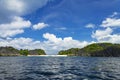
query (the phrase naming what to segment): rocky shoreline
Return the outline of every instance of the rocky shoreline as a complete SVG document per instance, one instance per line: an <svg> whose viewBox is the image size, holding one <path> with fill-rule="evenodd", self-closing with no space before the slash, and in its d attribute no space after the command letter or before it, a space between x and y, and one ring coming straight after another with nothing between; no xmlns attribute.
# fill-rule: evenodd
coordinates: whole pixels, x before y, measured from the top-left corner
<svg viewBox="0 0 120 80"><path fill-rule="evenodd" d="M105 43L93 43L95 44L91 44L83 48L72 48L67 50L63 50L58 53L58 55L62 55L75 56L80 56L95 57L120 57L120 44Z"/></svg>
<svg viewBox="0 0 120 80"><path fill-rule="evenodd" d="M45 51L41 49L30 50L24 49L25 50L21 49L19 50L9 46L10 47L6 46L8 47L0 47L0 56L21 56L34 55L46 55Z"/></svg>

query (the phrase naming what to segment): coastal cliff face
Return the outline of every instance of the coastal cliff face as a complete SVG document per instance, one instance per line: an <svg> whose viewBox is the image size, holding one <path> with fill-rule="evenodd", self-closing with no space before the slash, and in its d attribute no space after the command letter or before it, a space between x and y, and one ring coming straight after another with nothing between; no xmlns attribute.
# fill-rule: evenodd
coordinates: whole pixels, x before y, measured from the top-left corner
<svg viewBox="0 0 120 80"><path fill-rule="evenodd" d="M0 47L0 56L19 56L20 54L19 55L19 50L16 49L12 47Z"/></svg>
<svg viewBox="0 0 120 80"><path fill-rule="evenodd" d="M34 55L46 55L45 51L41 49L29 50L25 49L24 51L23 49L19 50L12 47L0 47L0 56L21 56Z"/></svg>
<svg viewBox="0 0 120 80"><path fill-rule="evenodd" d="M41 49L37 49L33 50L29 50L29 55L46 55L45 51Z"/></svg>
<svg viewBox="0 0 120 80"><path fill-rule="evenodd" d="M76 56L85 56L100 57L120 57L120 44L105 43L95 43L93 44L92 44L80 49L76 48L69 49L67 50L63 50L58 53L60 55Z"/></svg>
<svg viewBox="0 0 120 80"><path fill-rule="evenodd" d="M91 54L91 56L95 56L102 57L100 56L107 57L120 57L120 47L114 46L110 46L112 47L109 47L101 51L95 52Z"/></svg>

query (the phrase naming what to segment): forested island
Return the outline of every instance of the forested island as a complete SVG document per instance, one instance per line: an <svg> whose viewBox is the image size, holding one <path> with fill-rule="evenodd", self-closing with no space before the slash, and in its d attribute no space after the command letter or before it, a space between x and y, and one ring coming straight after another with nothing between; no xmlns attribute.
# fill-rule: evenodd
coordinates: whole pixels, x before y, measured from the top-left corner
<svg viewBox="0 0 120 80"><path fill-rule="evenodd" d="M93 57L120 57L120 44L104 43L94 43L92 44L91 44L83 48L73 48L66 50L62 50L58 52L58 55L62 55L73 56L86 56L90 57L88 56ZM0 47L0 56L21 56L36 55L46 55L45 51L41 49L27 50L29 49L21 49L19 50L9 46L5 47Z"/></svg>
<svg viewBox="0 0 120 80"><path fill-rule="evenodd" d="M90 57L88 56L95 57L120 57L120 44L105 43L93 43L95 44L91 44L85 47L80 49L81 48L72 48L67 50L63 50L59 51L58 55L62 55L75 56L86 56Z"/></svg>
<svg viewBox="0 0 120 80"><path fill-rule="evenodd" d="M35 55L46 55L45 51L41 49L30 50L26 49L21 49L19 50L9 46L7 47L0 47L0 56L22 56Z"/></svg>

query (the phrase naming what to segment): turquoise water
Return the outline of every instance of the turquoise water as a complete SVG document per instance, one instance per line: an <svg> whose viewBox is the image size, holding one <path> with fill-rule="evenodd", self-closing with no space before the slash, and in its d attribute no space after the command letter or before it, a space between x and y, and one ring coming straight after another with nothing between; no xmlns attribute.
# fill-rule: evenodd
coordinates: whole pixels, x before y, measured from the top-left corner
<svg viewBox="0 0 120 80"><path fill-rule="evenodd" d="M0 57L0 80L120 80L120 58L111 58L103 57L105 58L97 57Z"/></svg>

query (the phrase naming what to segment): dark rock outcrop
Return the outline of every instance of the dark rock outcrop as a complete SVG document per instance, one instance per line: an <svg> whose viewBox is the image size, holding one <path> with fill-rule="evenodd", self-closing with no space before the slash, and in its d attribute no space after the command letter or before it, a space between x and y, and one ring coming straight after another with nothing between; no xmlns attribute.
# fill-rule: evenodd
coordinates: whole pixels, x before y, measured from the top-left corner
<svg viewBox="0 0 120 80"><path fill-rule="evenodd" d="M46 55L45 51L41 49L30 50L24 49L26 50L21 49L19 50L12 47L0 47L0 56L21 56L34 55Z"/></svg>
<svg viewBox="0 0 120 80"><path fill-rule="evenodd" d="M91 52L91 56L95 56L99 57L103 56L101 57L120 57L120 48L116 46L113 46L109 47L101 51L96 52L92 53Z"/></svg>
<svg viewBox="0 0 120 80"><path fill-rule="evenodd" d="M12 47L0 47L0 56L19 56L20 54L19 55L19 50L16 49Z"/></svg>
<svg viewBox="0 0 120 80"><path fill-rule="evenodd" d="M85 56L100 57L120 57L120 44L105 43L95 43L90 45L89 45L81 49L75 48L70 49L66 50L63 50L58 53L60 55L76 56Z"/></svg>
<svg viewBox="0 0 120 80"><path fill-rule="evenodd" d="M36 49L34 50L29 50L29 54L27 55L46 55L45 51L41 49Z"/></svg>

